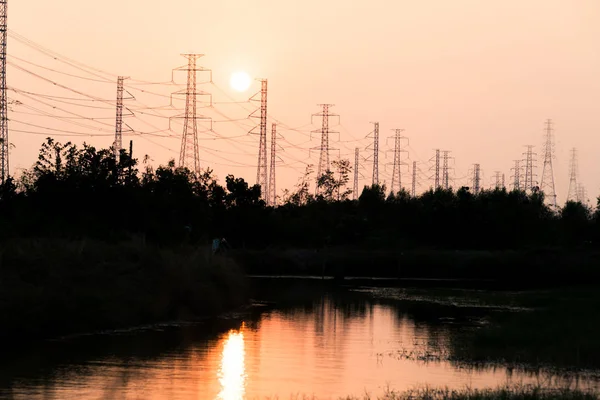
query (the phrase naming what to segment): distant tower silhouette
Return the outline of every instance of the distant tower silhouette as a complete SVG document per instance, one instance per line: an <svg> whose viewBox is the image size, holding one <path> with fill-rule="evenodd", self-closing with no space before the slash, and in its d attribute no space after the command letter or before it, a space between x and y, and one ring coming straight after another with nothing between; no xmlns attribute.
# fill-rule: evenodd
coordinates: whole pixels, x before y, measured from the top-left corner
<svg viewBox="0 0 600 400"><path fill-rule="evenodd" d="M417 165L416 161L413 161L412 168L412 182L411 195L412 197L416 197L417 173Z"/></svg>
<svg viewBox="0 0 600 400"><path fill-rule="evenodd" d="M544 162L540 190L544 193L547 200L552 207L556 210L557 206L557 199L553 171L552 161L554 157L554 150L553 131L552 122L549 118L545 124Z"/></svg>
<svg viewBox="0 0 600 400"><path fill-rule="evenodd" d="M569 170L569 176L570 176L568 193L567 197L567 201L572 201L576 202L579 201L579 187L577 183L578 171L578 166L577 153L575 148L571 149L571 154Z"/></svg>
<svg viewBox="0 0 600 400"><path fill-rule="evenodd" d="M505 180L505 175L503 172L502 175L501 187L503 190L506 189Z"/></svg>
<svg viewBox="0 0 600 400"><path fill-rule="evenodd" d="M323 175L327 173L330 169L329 155L329 151L334 149L329 146L329 133L337 133L329 129L329 118L335 116L339 117L339 115L330 113L329 109L335 105L332 104L319 104L323 109L321 113L313 114L312 117L318 116L322 117L322 126L321 130L316 130L312 132L321 134L321 146L312 150L317 149L320 151L320 155L317 173L317 181Z"/></svg>
<svg viewBox="0 0 600 400"><path fill-rule="evenodd" d="M521 176L522 172L521 167L521 160L514 160L515 166L510 170L514 171L512 176L513 180L513 190L519 191L522 190L520 180L521 182Z"/></svg>
<svg viewBox="0 0 600 400"><path fill-rule="evenodd" d="M449 151L445 150L444 152L443 150L443 157L442 178L442 184L443 188L447 190L450 189L449 178Z"/></svg>
<svg viewBox="0 0 600 400"><path fill-rule="evenodd" d="M502 187L502 176L500 171L495 171L495 188L496 190L500 190Z"/></svg>
<svg viewBox="0 0 600 400"><path fill-rule="evenodd" d="M268 83L267 79L261 79L260 102L260 108L251 114L250 117L260 118L259 129L260 127L259 138L259 144L257 172L256 184L260 185L262 198L269 202L269 196L267 166L268 163L267 158L267 95ZM260 116L256 117L253 115L258 111L260 111ZM255 97L260 93L256 93L250 100L255 100ZM254 128L249 132L254 134Z"/></svg>
<svg viewBox="0 0 600 400"><path fill-rule="evenodd" d="M179 162L179 167L184 167L197 174L200 174L200 167L197 120L201 119L212 120L208 117L201 116L197 114L197 95L211 95L206 92L197 90L196 81L197 71L203 71L211 72L211 82L212 80L212 72L208 69L201 67L197 67L196 63L197 59L203 56L202 54L183 54L184 57L188 59L188 66L177 68L177 70L187 71L187 89L174 93L177 94L185 94L186 98L183 133L181 147ZM211 98L211 106L212 104L212 96Z"/></svg>
<svg viewBox="0 0 600 400"><path fill-rule="evenodd" d="M374 130L366 137L371 137L372 134L373 141L372 146L366 148L373 151L373 168L372 181L372 185L378 185L379 183L379 126L379 122L373 122L374 126Z"/></svg>
<svg viewBox="0 0 600 400"><path fill-rule="evenodd" d="M272 123L271 148L271 159L269 180L268 187L269 192L268 199L268 204L272 206L277 206L276 189L276 150L277 128L277 123Z"/></svg>
<svg viewBox="0 0 600 400"><path fill-rule="evenodd" d="M113 145L114 153L116 160L118 161L120 156L120 152L122 148L123 119L123 110L124 106L123 102L124 98L124 80L128 78L122 76L118 76L117 81L117 94L116 113L115 136Z"/></svg>
<svg viewBox="0 0 600 400"><path fill-rule="evenodd" d="M393 140L394 138L394 156L393 169L391 189L392 193L396 193L402 190L401 171L401 166L406 164L402 162L401 158L401 154L407 152L402 149L402 140L404 139L408 140L409 139L401 135L404 129L393 129L394 133Z"/></svg>
<svg viewBox="0 0 600 400"><path fill-rule="evenodd" d="M474 164L473 175L473 190L475 194L479 194L481 189L481 183L480 164Z"/></svg>
<svg viewBox="0 0 600 400"><path fill-rule="evenodd" d="M1 184L9 177L9 138L8 115L7 82L6 77L7 55L7 0L0 0L0 172Z"/></svg>
<svg viewBox="0 0 600 400"><path fill-rule="evenodd" d="M358 187L359 177L359 147L355 148L355 155L354 172L353 193L353 199L357 201L359 194L358 196L359 185Z"/></svg>
<svg viewBox="0 0 600 400"><path fill-rule="evenodd" d="M434 184L434 190L438 190L440 187L440 150L436 148L435 153L435 162L434 169L435 167Z"/></svg>
<svg viewBox="0 0 600 400"><path fill-rule="evenodd" d="M523 189L527 191L531 192L537 183L534 178L535 174L534 173L535 164L533 163L537 160L533 157L537 155L533 151L533 145L527 145L527 151L523 154L526 156L525 161L525 180Z"/></svg>
<svg viewBox="0 0 600 400"><path fill-rule="evenodd" d="M582 203L583 204L587 204L588 202L587 196L587 192L585 188L582 184L578 184L578 201Z"/></svg>

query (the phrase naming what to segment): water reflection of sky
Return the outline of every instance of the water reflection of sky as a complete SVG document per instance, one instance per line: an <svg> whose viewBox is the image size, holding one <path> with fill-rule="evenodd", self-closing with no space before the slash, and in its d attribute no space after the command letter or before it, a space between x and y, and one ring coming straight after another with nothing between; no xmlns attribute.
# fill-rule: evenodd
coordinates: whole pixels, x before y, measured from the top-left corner
<svg viewBox="0 0 600 400"><path fill-rule="evenodd" d="M230 331L224 340L220 366L218 372L218 379L221 386L221 390L218 395L218 399L227 400L243 400L245 393L245 381L246 377L245 368L245 354L243 326L240 331Z"/></svg>
<svg viewBox="0 0 600 400"><path fill-rule="evenodd" d="M528 383L548 385L562 383L514 371L511 375L504 367L476 369L465 368L446 362L425 362L398 356L407 352L420 352L433 348L447 349L450 329L455 329L407 314L390 304L337 302L325 297L311 306L269 311L243 321L227 319L226 326L207 335L207 326L174 329L169 335L167 331L140 332L124 336L107 336L102 351L91 351L98 346L98 339L90 338L90 342L81 348L89 354L76 358L66 355L43 370L34 365L47 354L37 352L32 356L17 363L25 369L20 372L13 366L0 371L0 397L18 400L58 400L117 399L172 400L205 399L236 400L314 396L325 399L368 393L375 397L388 387L402 391L416 386L447 387L455 389L496 387L500 385ZM580 381L578 387L585 388L586 382Z"/></svg>

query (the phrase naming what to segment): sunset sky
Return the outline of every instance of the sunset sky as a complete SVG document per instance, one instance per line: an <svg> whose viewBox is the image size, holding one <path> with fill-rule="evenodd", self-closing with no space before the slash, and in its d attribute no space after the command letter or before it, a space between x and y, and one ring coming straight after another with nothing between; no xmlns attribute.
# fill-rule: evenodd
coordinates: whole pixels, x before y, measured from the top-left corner
<svg viewBox="0 0 600 400"><path fill-rule="evenodd" d="M366 158L372 120L381 122L381 179L390 184L392 153L384 157L393 128L404 128L409 141L407 162L419 161L419 188L428 189L433 149L452 150L455 186L468 185L473 162L481 164L485 187L492 186L494 171L505 173L509 185L513 160L522 158L527 144L536 145L538 180L542 173L542 146L544 121L550 117L555 123L556 145L555 174L559 203L567 198L569 149L578 148L580 179L592 199L599 195L600 181L595 153L600 149L600 24L600 3L596 0L435 0L418 2L405 0L203 1L106 0L101 2L69 0L22 0L9 2L9 30L60 54L111 74L130 76L126 89L137 99L125 101L137 116L124 119L138 134L123 137L126 144L133 138L135 156L150 155L154 166L180 156L181 123L174 120L169 131L169 117L181 113L184 103L178 100L169 108L169 94L184 87L171 84L147 85L142 82L170 82L172 69L186 64L180 53L204 53L198 64L213 70L214 84L202 84L199 88L213 94L214 109L198 109L214 119L214 134L200 126L200 155L203 167L212 166L221 181L229 172L255 183L259 136L244 136L259 120L246 118L259 104L243 102L260 89L257 81L246 93L235 92L228 84L234 71L245 71L252 77L269 79L268 111L280 124L281 161L278 165L278 193L293 186L307 163L318 163L318 152L306 150L319 145L319 137L308 133L321 125L317 117L311 126L311 114L319 112L318 103L334 103L333 111L341 115L341 125L332 127L341 134L331 134L331 146L340 149L341 157L353 160L356 146ZM56 138L106 147L113 141L116 87L111 75L96 71L102 79L47 56L11 36L8 45L8 78L9 98L24 104L11 106L11 174L33 165L43 137L63 131L76 136ZM372 165L362 161L360 186L370 183ZM175 82L185 84L185 72L175 73ZM404 169L403 186L410 187L410 174ZM55 81L80 93L60 88ZM33 115L47 112L57 118ZM105 101L93 101L79 92ZM23 68L47 79L36 78ZM209 78L199 73L198 82Z"/></svg>

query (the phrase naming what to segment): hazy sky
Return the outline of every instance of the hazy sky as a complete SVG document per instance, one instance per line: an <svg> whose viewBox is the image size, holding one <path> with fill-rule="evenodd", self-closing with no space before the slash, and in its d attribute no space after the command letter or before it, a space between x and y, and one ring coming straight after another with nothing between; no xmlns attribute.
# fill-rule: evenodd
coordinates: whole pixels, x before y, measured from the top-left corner
<svg viewBox="0 0 600 400"><path fill-rule="evenodd" d="M495 170L505 173L508 185L514 158L523 158L524 145L535 144L538 155L537 177L541 179L543 126L545 118L553 118L556 130L555 178L560 202L565 200L568 184L568 158L571 147L578 148L580 179L592 198L599 194L600 182L595 154L600 145L600 78L600 3L596 0L509 0L351 1L333 0L275 1L109 0L98 2L70 0L18 0L9 3L9 29L63 55L105 71L151 82L171 81L171 70L187 62L179 54L189 52L205 53L199 64L213 70L214 85L204 84L200 88L214 94L214 102L243 101L259 89L258 82L246 93L235 93L229 86L230 73L242 69L254 77L269 79L269 114L297 131L280 128L283 163L278 167L278 189L292 186L307 162L318 163L318 153L304 150L319 145L318 134L310 140L309 130L320 128L319 118L310 126L312 113L320 112L317 103L334 103L333 111L341 115L340 135L331 134L332 146L340 149L342 157L353 159L356 146L365 157L371 120L381 122L381 175L390 184L392 154L384 155L392 128L403 128L410 141L409 158L420 162L420 187L429 187L430 161L436 148L452 151L456 187L467 184L473 163L481 163L485 186L492 185ZM38 110L16 105L10 115L12 130L53 133L26 123L74 132L107 135L92 137L75 136L59 138L109 147L113 138L115 85L65 75L95 77L56 61L10 37L9 42L9 87L69 99L28 97L9 92L9 96ZM255 182L259 136L212 140L215 134L200 133L202 166L211 165L221 179L229 172ZM138 99L125 101L138 115L125 121L138 132L154 132L169 128L168 117L182 111L145 109L169 105L168 93L180 89L172 85L143 85L131 80L129 91ZM181 125L172 124L173 132L156 133L173 137L133 135L136 156L150 155L155 165L179 156ZM15 147L11 159L11 172L32 165L44 136L14 131L10 138ZM244 119L258 103L215 104L215 110L202 109L216 121ZM223 138L244 135L258 120L213 123L214 132ZM107 102L92 101L19 70L15 65ZM361 184L370 183L372 165L365 161L361 167ZM35 116L39 109L62 117L58 119ZM61 118L74 115L49 106L54 106L92 120ZM410 187L410 174L404 169L403 185ZM177 73L174 80L185 83L185 73ZM184 103L177 101L174 108L181 109ZM142 93L141 88L157 94Z"/></svg>

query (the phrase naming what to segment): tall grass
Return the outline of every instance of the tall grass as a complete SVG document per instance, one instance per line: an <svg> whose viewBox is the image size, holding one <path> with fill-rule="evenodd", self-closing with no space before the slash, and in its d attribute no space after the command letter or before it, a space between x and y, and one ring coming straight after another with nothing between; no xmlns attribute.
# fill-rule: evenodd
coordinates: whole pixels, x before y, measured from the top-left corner
<svg viewBox="0 0 600 400"><path fill-rule="evenodd" d="M143 240L135 239L118 243L109 243L93 240L39 239L7 241L0 246L0 337L44 337L103 329L119 328L167 320L213 315L242 304L246 299L247 287L244 275L235 262L229 258L212 256L208 248L181 247L176 249L162 249L148 245Z"/></svg>

